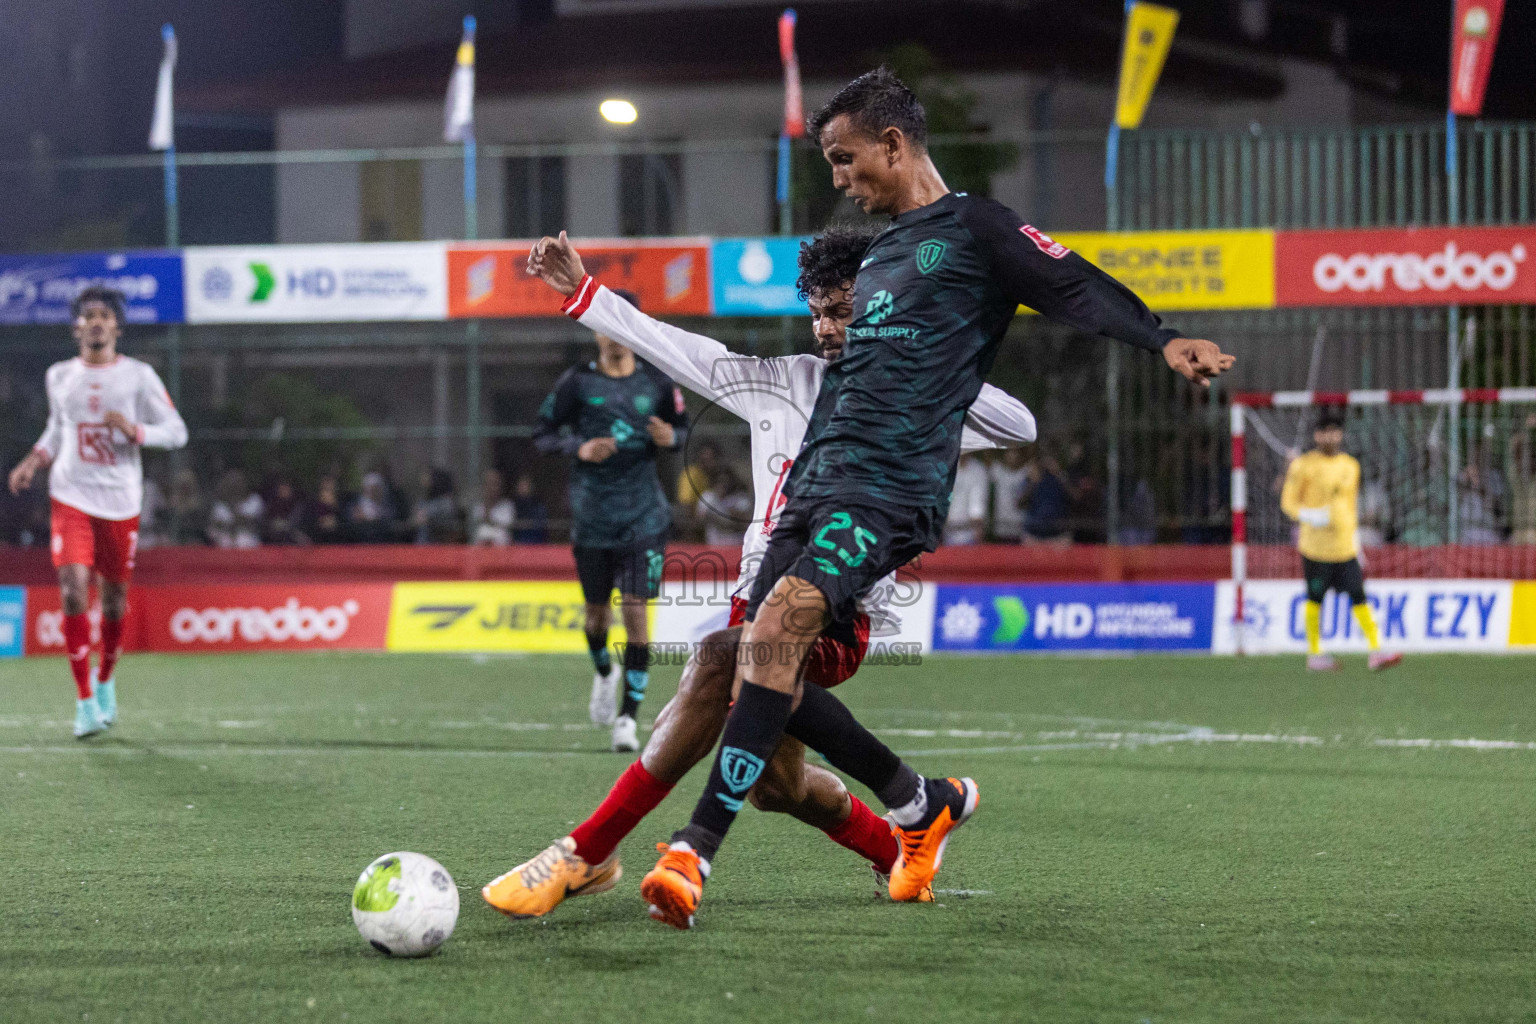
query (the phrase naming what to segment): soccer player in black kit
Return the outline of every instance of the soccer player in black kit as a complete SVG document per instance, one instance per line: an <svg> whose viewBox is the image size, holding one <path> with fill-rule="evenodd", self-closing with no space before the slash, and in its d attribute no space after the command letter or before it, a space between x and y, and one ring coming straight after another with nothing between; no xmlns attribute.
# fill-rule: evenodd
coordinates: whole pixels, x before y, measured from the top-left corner
<svg viewBox="0 0 1536 1024"><path fill-rule="evenodd" d="M995 201L948 190L927 154L925 113L913 93L883 67L852 82L809 120L809 131L832 167L834 184L867 212L893 218L860 263L845 351L828 368L802 447L784 490L790 496L768 546L748 607L742 650L770 654L737 663L737 693L709 781L688 825L677 833L641 886L654 918L679 928L690 928L713 859L744 798L786 730L876 793L887 808L903 852L888 882L893 900L913 900L937 873L950 832L974 812L980 792L970 779L924 779L867 732L828 691L800 683L801 661L826 622L848 615L858 598L883 576L937 545L954 480L964 411L975 399L1016 309L1021 303L1087 334L1101 334L1162 356L1173 370L1204 386L1234 362L1210 341L1185 339L1161 323L1132 292Z"/></svg>
<svg viewBox="0 0 1536 1024"><path fill-rule="evenodd" d="M649 681L647 602L658 597L671 518L670 505L656 473L657 451L683 446L689 422L681 392L669 379L614 340L598 333L599 360L566 370L540 408L534 443L539 452L574 455L570 487L574 556L586 606L586 635L595 670L588 712L594 724L612 725L611 744L613 751L638 751L636 715ZM612 592L617 588L627 639L623 653L622 680L607 648ZM634 295L620 291L620 295L638 307ZM617 702L615 692L622 681L623 703Z"/></svg>

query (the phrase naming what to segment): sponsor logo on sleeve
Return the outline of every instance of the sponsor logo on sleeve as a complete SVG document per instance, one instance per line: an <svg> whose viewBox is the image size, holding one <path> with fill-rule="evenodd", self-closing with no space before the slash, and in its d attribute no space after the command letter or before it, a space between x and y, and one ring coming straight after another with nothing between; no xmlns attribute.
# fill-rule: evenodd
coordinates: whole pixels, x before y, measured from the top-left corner
<svg viewBox="0 0 1536 1024"><path fill-rule="evenodd" d="M1061 259L1071 251L1066 245L1056 241L1050 236L1029 224L1020 225L1019 231L1031 239L1040 251L1055 259Z"/></svg>

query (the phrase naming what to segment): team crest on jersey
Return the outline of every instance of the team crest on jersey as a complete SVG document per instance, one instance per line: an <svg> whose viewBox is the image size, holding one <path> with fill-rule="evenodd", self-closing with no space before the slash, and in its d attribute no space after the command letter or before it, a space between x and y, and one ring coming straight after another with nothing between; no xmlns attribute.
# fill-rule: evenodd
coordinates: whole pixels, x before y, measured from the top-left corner
<svg viewBox="0 0 1536 1024"><path fill-rule="evenodd" d="M866 306L865 317L870 324L878 324L894 312L894 300L892 294L886 290L879 290L869 301Z"/></svg>
<svg viewBox="0 0 1536 1024"><path fill-rule="evenodd" d="M638 413L642 415L649 415L653 407L653 401L650 396L641 394L634 397L633 402L635 408Z"/></svg>
<svg viewBox="0 0 1536 1024"><path fill-rule="evenodd" d="M938 267L943 260L947 250L946 242L936 239L930 239L919 244L916 250L916 261L919 271L926 274Z"/></svg>

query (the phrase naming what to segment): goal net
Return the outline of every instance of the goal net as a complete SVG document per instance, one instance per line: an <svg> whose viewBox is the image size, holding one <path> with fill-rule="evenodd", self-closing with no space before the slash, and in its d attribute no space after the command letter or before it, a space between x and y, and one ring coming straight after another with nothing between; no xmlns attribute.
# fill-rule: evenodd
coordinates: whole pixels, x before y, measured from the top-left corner
<svg viewBox="0 0 1536 1024"><path fill-rule="evenodd" d="M1313 446L1313 426L1325 408L1341 412L1345 426L1344 450L1361 463L1358 542L1372 604L1394 618L1384 638L1409 647L1456 649L1462 636L1485 635L1490 649L1507 641L1508 610L1499 608L1493 582L1536 578L1536 388L1461 390L1242 393L1234 396L1231 411L1232 473L1232 591L1226 607L1232 630L1230 646L1237 651L1294 650L1301 637L1297 621L1302 563L1296 548L1296 525L1281 510L1281 488L1290 460ZM1364 647L1343 597L1331 594L1324 608L1324 636L1338 647ZM1454 590L1388 584L1382 581L1468 581ZM1497 638L1502 615L1505 635Z"/></svg>

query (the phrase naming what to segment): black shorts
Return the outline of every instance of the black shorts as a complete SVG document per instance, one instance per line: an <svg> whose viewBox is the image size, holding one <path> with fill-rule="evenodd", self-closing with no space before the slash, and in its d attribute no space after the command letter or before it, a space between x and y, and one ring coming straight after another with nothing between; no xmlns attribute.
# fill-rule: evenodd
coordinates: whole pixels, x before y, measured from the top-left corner
<svg viewBox="0 0 1536 1024"><path fill-rule="evenodd" d="M761 605L782 576L795 576L812 584L825 596L829 616L836 622L853 622L858 612L858 602L884 577L933 547L941 524L936 510L888 505L871 499L842 497L798 499L792 496L782 511L768 543L748 600L746 619L753 622Z"/></svg>
<svg viewBox="0 0 1536 1024"><path fill-rule="evenodd" d="M649 542L620 548L586 547L577 546L573 550L585 602L592 605L609 603L615 586L623 596L655 599L659 594L665 556L666 538L658 537Z"/></svg>
<svg viewBox="0 0 1536 1024"><path fill-rule="evenodd" d="M1348 594L1353 605L1364 604L1367 599L1364 587L1363 574L1357 558L1342 562L1317 562L1303 557L1302 561L1308 601L1321 603L1329 590Z"/></svg>

